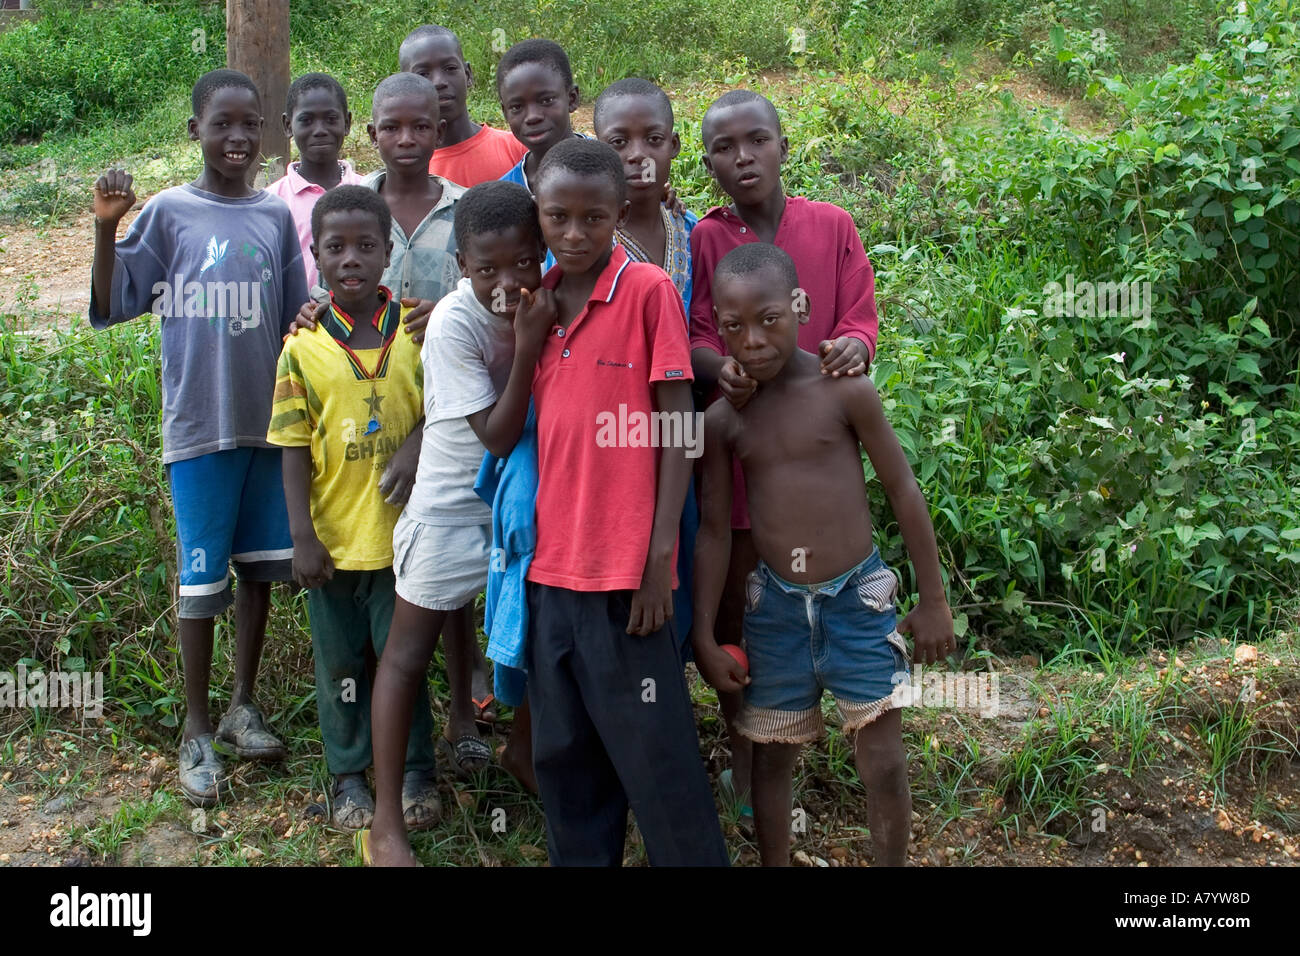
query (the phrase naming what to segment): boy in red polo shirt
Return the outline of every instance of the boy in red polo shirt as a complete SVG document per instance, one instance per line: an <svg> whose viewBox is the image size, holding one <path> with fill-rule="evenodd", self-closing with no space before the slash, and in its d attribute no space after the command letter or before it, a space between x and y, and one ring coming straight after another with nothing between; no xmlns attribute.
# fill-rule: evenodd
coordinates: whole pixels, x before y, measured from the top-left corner
<svg viewBox="0 0 1300 956"><path fill-rule="evenodd" d="M730 90L708 108L701 126L705 165L733 204L711 209L698 223L691 235L693 292L690 308L690 339L695 380L709 393L715 387L739 410L756 389L756 383L728 353L716 325L712 287L713 272L725 254L745 243L770 242L790 254L797 268L804 300L797 304L808 320L798 331L798 347L820 356L823 375L865 375L874 353L878 327L873 271L850 214L832 204L785 196L779 172L788 155L788 143L773 103L751 90ZM733 532L727 581L718 615L719 643L741 644L746 577L757 566L758 556L752 541L743 473L734 465ZM747 802L751 747L734 729L742 701L741 694L718 693L731 740L734 774L731 789L742 806Z"/></svg>
<svg viewBox="0 0 1300 956"><path fill-rule="evenodd" d="M628 214L623 163L611 146L573 138L551 148L538 169L536 195L543 235L558 264L542 280L556 294L557 324L543 346L533 384L538 432L537 546L528 573L528 696L533 718L534 767L546 818L552 865L620 865L623 855L629 804L634 811L652 865L727 865L728 859L702 759L671 617L678 524L699 436L690 393L690 356L681 297L669 277L655 265L631 262L612 236Z"/></svg>

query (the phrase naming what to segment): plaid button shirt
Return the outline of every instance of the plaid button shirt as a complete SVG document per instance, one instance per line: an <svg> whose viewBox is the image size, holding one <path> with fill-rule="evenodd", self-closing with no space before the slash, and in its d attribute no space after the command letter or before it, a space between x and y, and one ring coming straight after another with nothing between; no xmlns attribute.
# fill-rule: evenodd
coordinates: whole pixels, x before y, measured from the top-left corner
<svg viewBox="0 0 1300 956"><path fill-rule="evenodd" d="M394 217L392 224L393 250L389 266L385 271L381 282L399 298L421 298L436 302L455 288L461 276L456 260L457 249L454 231L454 205L467 191L464 187L438 176L430 176L442 185L443 192L439 201L409 237ZM361 184L378 192L386 176L384 169L366 176Z"/></svg>

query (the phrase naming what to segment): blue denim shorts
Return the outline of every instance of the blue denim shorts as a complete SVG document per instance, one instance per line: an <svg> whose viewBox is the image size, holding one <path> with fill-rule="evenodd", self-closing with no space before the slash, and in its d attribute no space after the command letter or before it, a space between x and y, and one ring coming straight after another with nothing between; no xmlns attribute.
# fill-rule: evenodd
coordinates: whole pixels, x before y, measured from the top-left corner
<svg viewBox="0 0 1300 956"><path fill-rule="evenodd" d="M757 742L801 743L817 739L824 730L820 702L824 690L830 690L839 708L845 733L868 724L895 705L892 697L895 685L911 678L906 643L896 629L895 597L900 582L874 547L871 554L858 566L830 581L802 586L780 578L762 560L747 580L744 638L752 679L745 692L745 705L738 721L739 732Z"/></svg>

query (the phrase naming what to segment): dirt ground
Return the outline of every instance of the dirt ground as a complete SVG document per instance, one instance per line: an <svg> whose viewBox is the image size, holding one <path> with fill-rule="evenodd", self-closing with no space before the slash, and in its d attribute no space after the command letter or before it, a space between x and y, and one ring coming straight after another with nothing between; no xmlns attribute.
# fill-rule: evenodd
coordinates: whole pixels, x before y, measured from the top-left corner
<svg viewBox="0 0 1300 956"><path fill-rule="evenodd" d="M1226 794L1217 798L1206 780L1206 744L1193 728L1198 706L1229 700L1251 669L1235 664L1229 652L1190 666L1165 662L1154 651L1132 680L1079 671L1044 673L1018 661L1001 664L999 714L986 720L967 712L913 709L906 714L914 803L910 864L922 866L984 865L1029 866L1296 866L1300 861L1300 843L1294 823L1300 811L1300 764L1285 761L1264 784L1248 779L1248 767L1239 767L1227 779ZM0 865L194 865L211 856L211 833L264 828L285 839L319 826L325 863L347 857L350 835L326 828L317 793L291 788L278 804L262 805L247 797L211 810L209 831L190 832L179 813L163 814L126 841L112 859L102 859L75 835L113 818L127 800L138 806L157 791L175 788L175 751L127 747L115 755L88 756L77 777L88 785L68 793L69 774L56 734L48 734L44 748L32 749L29 737L17 742L16 765L0 771ZM1087 826L1072 822L1038 830L1022 815L1021 830L1006 826L1007 808L994 783L999 760L1022 745L1026 727L1050 725L1054 709L1079 696L1098 697L1078 685L1095 683L1112 694L1157 682L1163 662L1186 687L1184 716L1156 725L1163 739L1150 768L1129 778L1120 768L1097 764L1087 794L1098 806ZM809 866L867 866L872 862L863 791L833 777L816 750L808 750L797 769L796 806L806 814L807 830L792 837L795 864ZM925 784L914 742L918 728L934 744L959 747L974 739L985 758L972 769L956 819L948 821ZM1256 725L1296 741L1299 679L1285 667L1271 685L1261 683ZM712 778L727 765L726 745L714 707L696 707ZM741 864L757 864L751 833L728 822L725 833ZM474 802L481 797L465 784L443 781L444 806ZM526 845L511 862L545 857L542 849ZM260 860L264 851L247 845L239 853L251 863Z"/></svg>

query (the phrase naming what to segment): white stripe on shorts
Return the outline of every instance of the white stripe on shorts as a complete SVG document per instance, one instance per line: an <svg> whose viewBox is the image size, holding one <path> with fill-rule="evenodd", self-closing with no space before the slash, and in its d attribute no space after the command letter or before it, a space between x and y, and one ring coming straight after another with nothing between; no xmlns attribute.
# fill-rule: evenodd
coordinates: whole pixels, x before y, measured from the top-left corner
<svg viewBox="0 0 1300 956"><path fill-rule="evenodd" d="M229 573L227 576L218 581L204 584L186 585L179 585L179 596L188 597L206 596L223 592L229 584Z"/></svg>
<svg viewBox="0 0 1300 956"><path fill-rule="evenodd" d="M247 563L262 561L289 560L293 558L293 548L273 550L255 551L231 555L231 560Z"/></svg>

